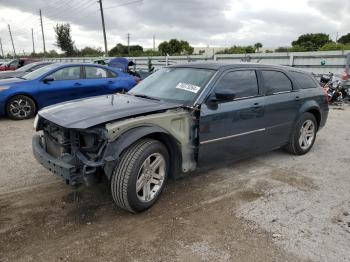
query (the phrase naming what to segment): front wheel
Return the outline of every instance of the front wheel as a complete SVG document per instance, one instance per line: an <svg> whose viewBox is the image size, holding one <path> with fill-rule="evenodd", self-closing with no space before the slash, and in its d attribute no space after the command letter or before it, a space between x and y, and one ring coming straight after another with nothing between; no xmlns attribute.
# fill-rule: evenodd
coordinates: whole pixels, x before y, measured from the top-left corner
<svg viewBox="0 0 350 262"><path fill-rule="evenodd" d="M122 155L119 163L113 173L111 181L111 190L114 201L119 207L134 213L144 211L153 205L158 199L165 186L169 170L169 155L165 146L159 141L151 139L141 139L128 148Z"/></svg>
<svg viewBox="0 0 350 262"><path fill-rule="evenodd" d="M36 106L34 101L30 98L26 96L22 95L18 95L13 97L7 102L6 107L6 112L8 117L15 120L20 120L32 118L35 115L36 111Z"/></svg>
<svg viewBox="0 0 350 262"><path fill-rule="evenodd" d="M289 143L286 147L286 150L291 153L297 155L301 155L305 154L310 151L315 141L318 127L316 119L313 114L307 112L302 115L298 120L296 124Z"/></svg>

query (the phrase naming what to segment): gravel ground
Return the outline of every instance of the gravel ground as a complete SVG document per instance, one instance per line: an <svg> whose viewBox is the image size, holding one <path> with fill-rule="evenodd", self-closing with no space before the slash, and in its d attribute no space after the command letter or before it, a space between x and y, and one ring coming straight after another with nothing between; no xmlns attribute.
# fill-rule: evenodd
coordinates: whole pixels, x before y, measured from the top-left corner
<svg viewBox="0 0 350 262"><path fill-rule="evenodd" d="M291 156L280 150L236 163L221 163L214 167L203 170L177 181L170 182L158 203L151 209L141 214L133 215L120 210L113 205L107 182L90 188L84 187L73 190L36 163L31 152L32 120L16 122L0 118L0 261L191 261L349 261L350 253L350 153L350 107L345 105L340 109L332 107L327 125L319 134L313 150L307 155L299 157Z"/></svg>

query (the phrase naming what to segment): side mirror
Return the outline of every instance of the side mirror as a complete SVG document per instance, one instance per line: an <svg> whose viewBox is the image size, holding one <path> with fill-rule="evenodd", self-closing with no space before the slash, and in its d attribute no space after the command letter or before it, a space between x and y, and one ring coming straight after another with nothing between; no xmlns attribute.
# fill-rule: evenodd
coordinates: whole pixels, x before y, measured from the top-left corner
<svg viewBox="0 0 350 262"><path fill-rule="evenodd" d="M44 78L43 81L45 83L51 82L55 80L54 79L52 76L48 76Z"/></svg>
<svg viewBox="0 0 350 262"><path fill-rule="evenodd" d="M230 101L234 99L236 95L235 94L232 90L217 90L219 91L215 91L215 93L210 97L210 101L215 102L226 101Z"/></svg>

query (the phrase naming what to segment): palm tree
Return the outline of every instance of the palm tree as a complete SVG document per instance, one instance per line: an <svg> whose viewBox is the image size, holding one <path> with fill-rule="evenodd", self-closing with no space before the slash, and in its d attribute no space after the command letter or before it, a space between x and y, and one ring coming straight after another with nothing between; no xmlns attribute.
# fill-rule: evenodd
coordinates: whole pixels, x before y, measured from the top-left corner
<svg viewBox="0 0 350 262"><path fill-rule="evenodd" d="M259 49L263 47L263 45L259 42L258 42L254 44L254 46L257 52L259 52Z"/></svg>

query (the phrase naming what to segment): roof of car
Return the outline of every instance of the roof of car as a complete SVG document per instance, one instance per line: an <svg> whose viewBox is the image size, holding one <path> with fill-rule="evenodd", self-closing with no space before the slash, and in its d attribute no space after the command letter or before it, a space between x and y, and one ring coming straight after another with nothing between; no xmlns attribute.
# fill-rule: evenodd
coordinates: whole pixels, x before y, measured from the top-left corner
<svg viewBox="0 0 350 262"><path fill-rule="evenodd" d="M257 67L265 67L279 69L292 70L307 73L307 72L291 67L287 66L275 65L259 63L244 62L240 63L233 63L213 62L190 62L192 63L183 64L179 64L168 66L171 67L176 67L195 68L206 69L217 70L221 70L233 68L238 68Z"/></svg>

